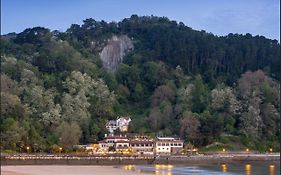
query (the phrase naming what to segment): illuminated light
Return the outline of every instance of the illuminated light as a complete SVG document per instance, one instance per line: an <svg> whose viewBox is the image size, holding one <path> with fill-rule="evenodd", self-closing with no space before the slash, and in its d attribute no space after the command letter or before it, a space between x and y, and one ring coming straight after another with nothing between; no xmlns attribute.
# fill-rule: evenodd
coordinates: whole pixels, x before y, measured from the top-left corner
<svg viewBox="0 0 281 175"><path fill-rule="evenodd" d="M250 175L251 173L251 165L250 164L246 164L245 167L245 169L246 175Z"/></svg>
<svg viewBox="0 0 281 175"><path fill-rule="evenodd" d="M195 148L191 150L194 151L194 152L198 150Z"/></svg>
<svg viewBox="0 0 281 175"><path fill-rule="evenodd" d="M224 173L227 172L227 165L223 163L224 164L221 164L222 173L223 171Z"/></svg>
<svg viewBox="0 0 281 175"><path fill-rule="evenodd" d="M167 165L167 168L171 169L175 166L172 165Z"/></svg>
<svg viewBox="0 0 281 175"><path fill-rule="evenodd" d="M128 171L131 171L133 169L133 165L127 165L123 167L125 168L124 169Z"/></svg>
<svg viewBox="0 0 281 175"><path fill-rule="evenodd" d="M157 165L156 163L155 168L159 169L161 167L158 163Z"/></svg>
<svg viewBox="0 0 281 175"><path fill-rule="evenodd" d="M222 151L225 152L226 150L224 147Z"/></svg>
<svg viewBox="0 0 281 175"><path fill-rule="evenodd" d="M270 175L274 175L275 173L275 165L271 164L270 166L269 164L269 173Z"/></svg>
<svg viewBox="0 0 281 175"><path fill-rule="evenodd" d="M247 147L246 152L249 152L249 149Z"/></svg>
<svg viewBox="0 0 281 175"><path fill-rule="evenodd" d="M274 150L271 148L268 150L271 152Z"/></svg>

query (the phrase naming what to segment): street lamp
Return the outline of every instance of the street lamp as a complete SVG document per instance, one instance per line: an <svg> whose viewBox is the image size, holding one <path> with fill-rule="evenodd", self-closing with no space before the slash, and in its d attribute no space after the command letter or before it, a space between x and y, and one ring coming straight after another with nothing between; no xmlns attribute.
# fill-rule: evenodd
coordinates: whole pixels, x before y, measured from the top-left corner
<svg viewBox="0 0 281 175"><path fill-rule="evenodd" d="M62 148L61 146L59 149L61 154Z"/></svg>
<svg viewBox="0 0 281 175"><path fill-rule="evenodd" d="M224 147L222 151L225 152L226 150Z"/></svg>
<svg viewBox="0 0 281 175"><path fill-rule="evenodd" d="M246 152L249 152L249 149L247 147Z"/></svg>
<svg viewBox="0 0 281 175"><path fill-rule="evenodd" d="M272 154L273 149L271 148L269 150Z"/></svg>
<svg viewBox="0 0 281 175"><path fill-rule="evenodd" d="M27 154L29 151L30 147L28 146L26 148L27 150Z"/></svg>

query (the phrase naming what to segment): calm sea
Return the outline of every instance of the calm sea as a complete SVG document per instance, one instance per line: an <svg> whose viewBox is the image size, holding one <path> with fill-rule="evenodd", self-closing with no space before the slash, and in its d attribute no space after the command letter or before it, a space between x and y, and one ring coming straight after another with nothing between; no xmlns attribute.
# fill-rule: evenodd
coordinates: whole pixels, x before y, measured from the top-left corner
<svg viewBox="0 0 281 175"><path fill-rule="evenodd" d="M128 165L121 167L128 171L135 171L137 175L140 172L152 174L167 175L280 175L280 166L279 162L252 162L250 163L233 163L211 164L198 164L194 165L190 164L186 165L160 165L162 164L154 165Z"/></svg>

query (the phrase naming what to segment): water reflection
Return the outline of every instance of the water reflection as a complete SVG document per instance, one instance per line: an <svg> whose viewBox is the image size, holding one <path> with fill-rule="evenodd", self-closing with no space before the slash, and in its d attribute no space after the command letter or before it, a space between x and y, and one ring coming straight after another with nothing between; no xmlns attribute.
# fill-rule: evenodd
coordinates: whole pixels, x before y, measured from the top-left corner
<svg viewBox="0 0 281 175"><path fill-rule="evenodd" d="M269 174L271 175L275 175L275 165L271 164L270 166L269 164Z"/></svg>
<svg viewBox="0 0 281 175"><path fill-rule="evenodd" d="M130 171L134 169L134 166L132 165L125 165L124 168L126 171Z"/></svg>
<svg viewBox="0 0 281 175"><path fill-rule="evenodd" d="M222 165L221 163L221 169L223 173L226 173L227 171L227 166L224 162Z"/></svg>
<svg viewBox="0 0 281 175"><path fill-rule="evenodd" d="M261 164L262 163L254 163L250 162L252 163L240 164L227 163L215 164L200 164L179 165L167 165L163 164L149 165L129 165L123 166L123 170L124 169L128 171L133 171L136 173L134 174L143 173L147 173L159 175L227 175L225 174L232 175L240 174L253 175L261 174L264 175L272 175L279 174L280 172L280 168L279 164L275 164L274 162Z"/></svg>
<svg viewBox="0 0 281 175"><path fill-rule="evenodd" d="M245 169L246 175L250 175L251 173L251 164L248 163L245 165Z"/></svg>
<svg viewBox="0 0 281 175"><path fill-rule="evenodd" d="M155 167L155 174L172 175L172 168L175 166L171 165L157 164L153 167Z"/></svg>

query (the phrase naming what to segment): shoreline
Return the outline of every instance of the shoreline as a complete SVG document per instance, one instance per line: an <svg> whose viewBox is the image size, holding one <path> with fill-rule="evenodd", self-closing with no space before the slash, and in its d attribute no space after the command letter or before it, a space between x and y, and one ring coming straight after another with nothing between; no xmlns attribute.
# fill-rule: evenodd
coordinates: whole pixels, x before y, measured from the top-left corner
<svg viewBox="0 0 281 175"><path fill-rule="evenodd" d="M280 153L274 154L216 154L208 155L178 156L143 156L139 157L127 156L99 156L65 155L21 155L1 155L1 165L86 165L97 165L101 166L108 165L124 165L133 164L138 165L161 164L174 164L197 163L229 163L236 162L240 163L247 162L261 162L265 161L280 162Z"/></svg>
<svg viewBox="0 0 281 175"><path fill-rule="evenodd" d="M51 175L49 174L58 175L90 175L95 174L110 175L114 174L115 175L132 175L136 174L141 175L146 175L146 173L142 173L124 169L112 166L82 166L54 165L36 165L30 166L32 165L20 166L2 166L1 164L1 174L4 175L39 175L37 174L44 175Z"/></svg>

